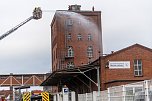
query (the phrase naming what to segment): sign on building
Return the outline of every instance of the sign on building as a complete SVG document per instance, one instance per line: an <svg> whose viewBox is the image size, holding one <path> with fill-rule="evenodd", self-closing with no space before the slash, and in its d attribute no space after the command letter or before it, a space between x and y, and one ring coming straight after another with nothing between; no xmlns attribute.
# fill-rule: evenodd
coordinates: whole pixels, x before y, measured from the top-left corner
<svg viewBox="0 0 152 101"><path fill-rule="evenodd" d="M109 61L109 69L123 69L130 68L130 61Z"/></svg>

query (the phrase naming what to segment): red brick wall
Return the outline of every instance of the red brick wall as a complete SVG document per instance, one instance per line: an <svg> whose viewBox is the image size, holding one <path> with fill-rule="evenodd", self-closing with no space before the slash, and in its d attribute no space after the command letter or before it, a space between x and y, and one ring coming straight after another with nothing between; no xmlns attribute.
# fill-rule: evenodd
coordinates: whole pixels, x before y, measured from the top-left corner
<svg viewBox="0 0 152 101"><path fill-rule="evenodd" d="M62 68L61 64L66 66L66 65L69 61L73 61L75 66L81 66L82 64L86 64L90 61L93 61L99 58L100 45L102 45L101 41L98 41L102 39L98 37L100 36L101 38L101 12L99 11L93 12L85 11L81 12L76 12L85 16L89 21L94 23L97 26L98 30L97 30L94 28L93 27L85 28L84 23L89 23L87 22L80 22L80 24L79 25L78 20L73 20L72 30L67 32L67 30L65 26L65 22L67 18L71 18L67 16L60 17L56 16L55 16L53 20L51 25L52 31L52 38L54 39L52 42L52 58L53 60L54 53L57 53L57 59L52 61L53 71L55 71L58 69L63 69L63 66ZM74 58L70 58L66 59L65 56L67 52L67 46L72 46L74 50ZM87 56L87 47L89 46L93 46L93 56L90 60ZM65 35L69 33L71 33L72 39L71 41L67 41ZM89 33L92 34L93 39L91 40L93 41L88 41L88 35ZM80 33L82 36L82 41L78 41L77 36ZM57 45L57 49L53 49L56 48L56 44ZM101 51L100 53L102 53L102 49ZM56 38L53 37L56 36ZM77 17L79 17L78 15ZM100 42L100 44L98 43ZM56 50L56 52L54 51ZM56 64L57 62L57 66Z"/></svg>
<svg viewBox="0 0 152 101"><path fill-rule="evenodd" d="M113 86L117 85L116 86L124 84L129 83L135 82L139 80L150 79L152 79L152 53L151 49L147 48L143 46L137 45L139 44L135 45L112 54L108 56L102 57L101 62L101 82L102 90L106 89L108 87ZM130 68L128 69L109 69L107 66L106 68L106 63L109 61L130 61ZM133 63L134 59L141 59L142 61L142 66L143 76L138 77L134 76L134 70Z"/></svg>

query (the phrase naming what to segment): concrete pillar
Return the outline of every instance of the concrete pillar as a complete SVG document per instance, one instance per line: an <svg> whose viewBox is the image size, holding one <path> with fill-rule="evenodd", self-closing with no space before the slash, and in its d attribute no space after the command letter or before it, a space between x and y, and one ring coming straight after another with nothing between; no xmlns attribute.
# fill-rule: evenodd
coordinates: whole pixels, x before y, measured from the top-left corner
<svg viewBox="0 0 152 101"><path fill-rule="evenodd" d="M87 101L88 96L86 92L85 95L85 101Z"/></svg>
<svg viewBox="0 0 152 101"><path fill-rule="evenodd" d="M144 81L145 93L145 101L151 101L149 97L149 89L148 80L146 80Z"/></svg>
<svg viewBox="0 0 152 101"><path fill-rule="evenodd" d="M111 101L110 94L110 88L107 88L108 92L108 101Z"/></svg>
<svg viewBox="0 0 152 101"><path fill-rule="evenodd" d="M92 98L93 100L91 101L97 101L97 95L96 91L93 91L92 94Z"/></svg>
<svg viewBox="0 0 152 101"><path fill-rule="evenodd" d="M53 101L57 101L56 98L57 100L57 95L56 93L53 97Z"/></svg>
<svg viewBox="0 0 152 101"><path fill-rule="evenodd" d="M76 97L75 99L76 95L75 97L75 92L70 92L71 94L71 101L76 101Z"/></svg>
<svg viewBox="0 0 152 101"><path fill-rule="evenodd" d="M10 101L13 101L13 86L10 86L10 92L11 90L10 97Z"/></svg>
<svg viewBox="0 0 152 101"><path fill-rule="evenodd" d="M122 90L123 92L122 93L123 101L126 101L126 92L125 85L122 86Z"/></svg>

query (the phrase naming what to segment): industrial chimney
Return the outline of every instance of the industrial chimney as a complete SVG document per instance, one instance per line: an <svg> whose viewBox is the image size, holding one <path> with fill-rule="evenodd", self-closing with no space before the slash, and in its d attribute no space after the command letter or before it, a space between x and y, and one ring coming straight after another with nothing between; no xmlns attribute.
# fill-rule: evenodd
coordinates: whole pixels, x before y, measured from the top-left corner
<svg viewBox="0 0 152 101"><path fill-rule="evenodd" d="M80 11L81 7L81 5L74 4L76 5L69 5L69 6L68 10L73 11Z"/></svg>

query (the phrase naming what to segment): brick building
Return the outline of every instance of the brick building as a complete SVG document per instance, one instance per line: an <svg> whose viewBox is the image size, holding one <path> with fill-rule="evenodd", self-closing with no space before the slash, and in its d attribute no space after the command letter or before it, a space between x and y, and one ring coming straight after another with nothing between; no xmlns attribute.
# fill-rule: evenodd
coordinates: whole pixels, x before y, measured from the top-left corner
<svg viewBox="0 0 152 101"><path fill-rule="evenodd" d="M66 85L72 90L83 93L84 92L89 92L93 90L92 87L92 83L91 85L90 80L85 77L86 75L90 78L96 80L96 75L93 75L97 72L93 70L91 66L86 66L89 64L99 58L102 53L102 40L101 29L101 11L94 11L94 6L91 11L87 11L81 10L81 6L79 5L70 5L68 10L57 10L53 18L51 25L51 33L52 53L52 73L48 79L41 85L51 85L58 86L57 92L61 90L59 89L64 85ZM82 72L85 72L85 75L82 74Z"/></svg>
<svg viewBox="0 0 152 101"><path fill-rule="evenodd" d="M138 44L135 44L133 45L118 51L112 53L112 54L105 56L101 57L101 90L105 90L107 87L116 86L124 84L131 83L148 79L151 79L152 77L152 49L146 47Z"/></svg>
<svg viewBox="0 0 152 101"><path fill-rule="evenodd" d="M80 10L81 5L71 5L68 10L58 10L55 14L51 26L52 38L51 36L52 50L52 74L40 85L45 86L57 86L53 87L53 91L61 91L62 86L65 85L69 87L69 89L74 91L77 93L82 93L91 92L100 88L103 90L107 89L109 87L114 86L141 81L147 79L151 79L152 75L152 49L146 47L138 44L133 45L105 56L101 56L102 52L102 46L101 23L101 11L94 11L94 7L91 11L84 11ZM96 67L100 67L100 75L97 76L98 72ZM100 82L100 87L96 84ZM100 80L98 80L98 76L100 76Z"/></svg>
<svg viewBox="0 0 152 101"><path fill-rule="evenodd" d="M78 5L71 5L70 7L69 5L69 10L60 10L56 11L55 15L51 24L51 33L52 39L51 37L52 45L52 69L53 71L69 68L77 67L82 65L87 64L99 58L99 52L103 52L100 49L102 45L101 41L100 42L101 44L99 44L99 40L101 40L101 13L100 11L81 11L80 8L82 6Z"/></svg>

